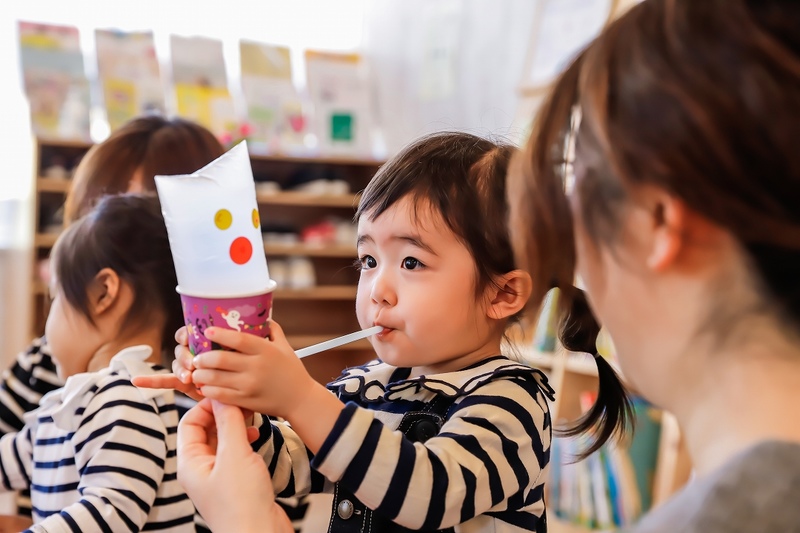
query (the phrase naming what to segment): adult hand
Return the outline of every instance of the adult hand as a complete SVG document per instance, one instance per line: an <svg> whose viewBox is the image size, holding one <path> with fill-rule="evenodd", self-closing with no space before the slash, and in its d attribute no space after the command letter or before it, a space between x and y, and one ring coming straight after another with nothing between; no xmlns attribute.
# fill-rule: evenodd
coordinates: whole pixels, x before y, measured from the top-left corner
<svg viewBox="0 0 800 533"><path fill-rule="evenodd" d="M293 533L291 522L281 508L275 503L273 487L264 459L251 450L248 432L255 429L246 427L243 413L240 408L204 399L181 419L178 431L178 480L213 531Z"/></svg>

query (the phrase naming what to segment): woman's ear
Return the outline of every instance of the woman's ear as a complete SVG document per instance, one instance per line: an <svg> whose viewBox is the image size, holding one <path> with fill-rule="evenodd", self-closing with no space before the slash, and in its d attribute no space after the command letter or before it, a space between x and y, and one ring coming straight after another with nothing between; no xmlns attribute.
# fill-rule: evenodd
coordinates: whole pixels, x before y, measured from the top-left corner
<svg viewBox="0 0 800 533"><path fill-rule="evenodd" d="M532 287L532 279L528 272L521 270L514 270L497 278L489 289L489 305L487 311L487 317L498 320L513 316L523 309L531 295Z"/></svg>
<svg viewBox="0 0 800 533"><path fill-rule="evenodd" d="M89 308L93 317L98 317L113 307L119 298L121 281L117 273L112 268L104 268L97 273L88 290L88 298Z"/></svg>

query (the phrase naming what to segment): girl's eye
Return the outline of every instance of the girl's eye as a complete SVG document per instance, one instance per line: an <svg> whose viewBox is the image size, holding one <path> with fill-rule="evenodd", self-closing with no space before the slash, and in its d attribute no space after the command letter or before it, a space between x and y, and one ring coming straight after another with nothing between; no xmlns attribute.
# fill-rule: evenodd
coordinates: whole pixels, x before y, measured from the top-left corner
<svg viewBox="0 0 800 533"><path fill-rule="evenodd" d="M424 266L418 259L411 257L406 257L403 261L403 268L409 270L413 270L418 269Z"/></svg>
<svg viewBox="0 0 800 533"><path fill-rule="evenodd" d="M356 267L362 270L366 270L371 269L377 267L377 262L375 258L369 255L364 255L358 259Z"/></svg>

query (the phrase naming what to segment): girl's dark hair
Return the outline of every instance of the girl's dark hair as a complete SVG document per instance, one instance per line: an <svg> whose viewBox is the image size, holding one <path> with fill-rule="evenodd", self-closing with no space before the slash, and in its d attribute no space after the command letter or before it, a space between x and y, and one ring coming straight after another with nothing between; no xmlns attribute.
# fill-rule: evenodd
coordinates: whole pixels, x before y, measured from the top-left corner
<svg viewBox="0 0 800 533"><path fill-rule="evenodd" d="M196 171L224 153L223 147L211 132L199 124L180 118L168 119L160 116L150 115L131 120L112 133L108 139L92 147L84 157L76 169L73 183L65 203L65 222L68 224L88 212L97 200L104 195L124 193L129 190L132 178L137 171L141 172L143 191L155 191L154 175L187 174Z"/></svg>
<svg viewBox="0 0 800 533"><path fill-rule="evenodd" d="M149 321L163 315L162 338L162 362L169 367L173 358L174 332L184 324L180 298L176 291L177 281L166 229L158 199L154 194L125 194L103 197L91 212L68 227L59 238L51 253L56 281L70 305L92 321L88 304L88 288L100 270L110 268L132 287L135 297L123 326L126 330L141 328Z"/></svg>
<svg viewBox="0 0 800 533"><path fill-rule="evenodd" d="M478 281L476 289L478 294L499 275L505 274L516 269L508 234L505 195L505 178L510 160L515 148L510 144L495 142L466 133L444 132L420 138L384 164L370 182L361 196L355 219L365 216L374 219L400 200L410 195L418 208L421 202L426 202L441 215L448 227L465 245L475 260Z"/></svg>
<svg viewBox="0 0 800 533"><path fill-rule="evenodd" d="M611 243L617 238L620 212L633 185L652 184L681 199L689 208L729 231L742 245L768 307L795 329L800 323L800 285L795 278L800 266L800 158L796 145L800 127L800 2L789 0L645 0L615 21L586 48L557 80L541 110L525 152L512 164L509 187L514 245L519 258L534 275L534 298L553 283L570 293L574 267L573 223L564 190L564 173L574 107L580 108L581 122L575 133L575 190L579 222L593 240ZM601 392L598 404L580 424L601 421L600 412L626 414L622 394L602 400L603 384L612 378L600 359ZM594 319L567 321L565 331L575 332ZM626 418L612 415L604 421L622 424Z"/></svg>

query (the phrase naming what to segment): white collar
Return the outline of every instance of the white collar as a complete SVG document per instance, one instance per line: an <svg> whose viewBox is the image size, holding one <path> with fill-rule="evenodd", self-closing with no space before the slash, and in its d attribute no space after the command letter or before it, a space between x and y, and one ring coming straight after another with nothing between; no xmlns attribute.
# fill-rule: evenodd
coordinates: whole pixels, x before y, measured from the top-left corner
<svg viewBox="0 0 800 533"><path fill-rule="evenodd" d="M98 371L81 373L69 377L63 387L50 392L43 396L40 402L40 408L55 408L51 415L55 423L60 429L69 430L72 424L75 412L87 391L101 378L116 372L130 378L158 373L153 364L146 360L152 355L152 348L146 345L136 345L124 349L119 352L111 359L109 366ZM165 394L171 393L172 389L155 389L137 388L143 400L148 401Z"/></svg>

